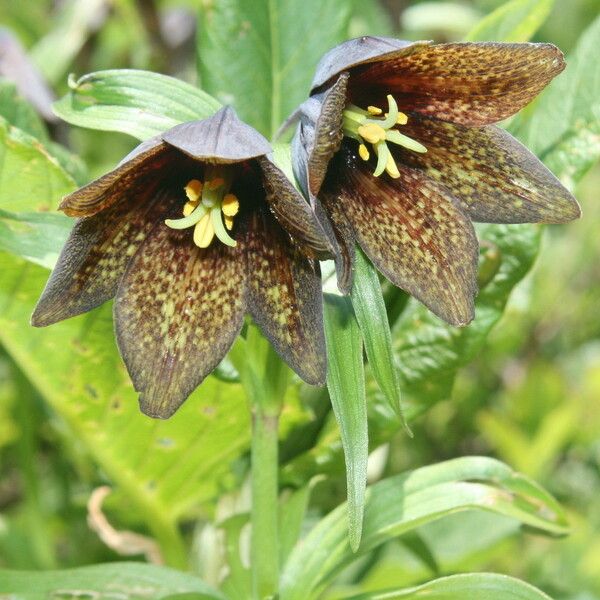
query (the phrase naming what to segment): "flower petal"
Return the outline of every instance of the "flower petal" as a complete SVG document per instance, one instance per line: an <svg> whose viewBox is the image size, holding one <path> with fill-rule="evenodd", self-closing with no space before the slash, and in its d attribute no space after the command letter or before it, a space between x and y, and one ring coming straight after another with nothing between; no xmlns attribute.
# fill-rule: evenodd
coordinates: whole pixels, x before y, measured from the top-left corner
<svg viewBox="0 0 600 600"><path fill-rule="evenodd" d="M138 186L142 187L147 184L149 180L163 169L176 158L177 153L156 137L139 145L113 170L63 198L59 208L69 216L80 217L89 217L109 207L119 200L126 193L131 192Z"/></svg>
<svg viewBox="0 0 600 600"><path fill-rule="evenodd" d="M428 149L427 153L417 153L398 147L392 149L397 161L417 169L447 188L460 203L461 209L475 221L494 223L563 223L580 217L580 208L575 199L568 191L538 159L508 133L494 126L471 128L413 115L401 131L424 144Z"/></svg>
<svg viewBox="0 0 600 600"><path fill-rule="evenodd" d="M266 200L275 217L283 227L292 237L308 258L330 259L336 252L337 244L332 230L326 218L321 222L317 217L307 202L294 187L284 173L270 160L266 157L257 159L263 174L263 183L266 193Z"/></svg>
<svg viewBox="0 0 600 600"><path fill-rule="evenodd" d="M318 263L308 259L290 243L286 234L267 211L258 209L249 218L247 233L247 267L249 275L248 296L248 311L279 354L307 383L324 386L326 374L326 359L323 323L321 281Z"/></svg>
<svg viewBox="0 0 600 600"><path fill-rule="evenodd" d="M351 72L350 95L352 101L360 105L374 104L384 106L386 94L392 94L403 112L412 111L434 116L440 119L472 126L484 125L500 121L514 114L530 102L566 66L561 51L551 44L509 43L454 43L414 47L407 54L389 57L383 55L380 60L354 67Z"/></svg>
<svg viewBox="0 0 600 600"><path fill-rule="evenodd" d="M125 201L114 205L97 215L78 220L65 245L32 316L32 325L45 326L93 309L114 296L120 279L129 261L156 221L169 207L170 195L163 191L157 191L155 186L142 194L125 197Z"/></svg>
<svg viewBox="0 0 600 600"><path fill-rule="evenodd" d="M458 209L449 193L418 171L400 165L400 177L396 180L384 175L377 178L372 175L372 166L356 156L349 142L345 142L336 157L323 187L321 197L335 222L336 210L345 214L353 230L356 240L379 270L393 283L413 295L437 315L452 325L464 325L472 321L476 288L478 245L472 223Z"/></svg>
<svg viewBox="0 0 600 600"><path fill-rule="evenodd" d="M209 118L180 124L162 134L162 139L169 144L197 160L207 160L212 163L218 163L223 164L243 161L270 153L272 149L268 141L252 127L239 120L233 108L225 106Z"/></svg>
<svg viewBox="0 0 600 600"><path fill-rule="evenodd" d="M129 264L118 290L114 307L117 342L135 388L140 394L140 405L143 412L151 417L166 418L172 415L192 392L225 356L242 327L245 310L245 267L240 250L215 242L204 250L194 245L190 230L173 230L159 222L154 228Z"/></svg>

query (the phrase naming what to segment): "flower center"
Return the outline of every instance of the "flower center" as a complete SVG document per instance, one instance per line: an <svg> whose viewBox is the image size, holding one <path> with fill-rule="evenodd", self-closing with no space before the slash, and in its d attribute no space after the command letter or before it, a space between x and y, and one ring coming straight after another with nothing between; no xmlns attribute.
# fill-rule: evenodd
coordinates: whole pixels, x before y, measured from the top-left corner
<svg viewBox="0 0 600 600"><path fill-rule="evenodd" d="M233 194L229 193L232 177L231 170L222 166L206 166L204 183L196 179L190 180L184 188L188 200L183 207L183 218L177 219L166 219L165 224L169 227L175 229L184 229L194 226L194 243L201 248L207 248L215 237L228 246L234 247L238 244L227 232L233 228L233 218L239 211L239 199Z"/></svg>
<svg viewBox="0 0 600 600"><path fill-rule="evenodd" d="M348 104L343 113L343 135L359 141L359 155L365 161L369 160L370 154L367 144L371 144L377 157L377 164L374 172L374 176L379 176L385 171L393 178L398 178L400 175L395 161L388 146L388 141L418 153L424 153L428 151L423 145L409 137L400 133L395 127L405 125L408 121L408 116L398 110L397 104L392 95L387 95L388 107L388 112L384 114L382 109L371 105L365 110L352 104Z"/></svg>

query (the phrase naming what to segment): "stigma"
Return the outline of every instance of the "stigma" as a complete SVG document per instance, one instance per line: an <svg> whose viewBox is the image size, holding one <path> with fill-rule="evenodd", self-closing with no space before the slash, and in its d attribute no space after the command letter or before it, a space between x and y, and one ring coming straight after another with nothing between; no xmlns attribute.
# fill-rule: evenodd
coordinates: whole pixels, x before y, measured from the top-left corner
<svg viewBox="0 0 600 600"><path fill-rule="evenodd" d="M428 149L417 141L401 133L396 127L404 125L408 122L408 116L399 110L396 102L392 95L387 95L388 110L385 114L381 108L374 106L370 106L365 110L352 104L347 105L343 113L343 135L354 139L359 143L358 152L362 160L368 161L371 155L369 144L377 157L377 164L374 172L374 176L380 176L385 170L391 178L397 178L401 175L387 143L392 143L418 153L425 153Z"/></svg>
<svg viewBox="0 0 600 600"><path fill-rule="evenodd" d="M239 211L239 200L234 194L229 193L232 178L230 170L226 167L220 166L206 166L204 181L193 179L188 182L184 188L187 201L183 207L183 217L179 219L167 219L164 224L173 229L182 229L194 227L193 239L195 244L201 248L206 248L211 244L215 237L227 246L234 247L238 244L228 233L232 229L235 217Z"/></svg>

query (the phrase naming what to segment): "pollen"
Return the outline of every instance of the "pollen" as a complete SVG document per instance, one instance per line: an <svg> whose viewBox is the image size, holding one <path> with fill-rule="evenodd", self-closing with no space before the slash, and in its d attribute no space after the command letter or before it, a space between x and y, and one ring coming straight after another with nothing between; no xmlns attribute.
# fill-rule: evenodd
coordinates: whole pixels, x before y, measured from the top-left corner
<svg viewBox="0 0 600 600"><path fill-rule="evenodd" d="M419 153L427 153L427 148L417 141L401 133L398 128L408 123L409 118L407 114L399 110L396 102L392 95L387 94L388 108L387 112L376 106L369 105L366 110L352 104L348 104L343 113L343 135L358 141L358 154L363 161L370 161L371 153L367 145L371 144L377 158L377 163L373 173L376 178L385 172L392 178L400 178L400 172L388 144L394 144L407 150Z"/></svg>
<svg viewBox="0 0 600 600"><path fill-rule="evenodd" d="M192 179L187 184L184 189L186 195L190 202L197 204L201 196L203 186L202 182L196 179Z"/></svg>

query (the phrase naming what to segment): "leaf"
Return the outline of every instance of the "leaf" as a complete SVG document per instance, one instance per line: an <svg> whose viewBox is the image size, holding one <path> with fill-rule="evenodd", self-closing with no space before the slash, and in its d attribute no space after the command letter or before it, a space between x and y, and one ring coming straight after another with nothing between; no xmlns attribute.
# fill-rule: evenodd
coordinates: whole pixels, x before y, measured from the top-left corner
<svg viewBox="0 0 600 600"><path fill-rule="evenodd" d="M552 600L546 594L524 582L507 576L489 573L455 575L438 579L413 588L401 590L389 590L356 595L347 598L347 600L373 600L418 599L425 597L429 600L460 600L482 598L486 600Z"/></svg>
<svg viewBox="0 0 600 600"><path fill-rule="evenodd" d="M54 111L60 117L71 124L87 128L121 132L143 140L158 134L182 122L206 118L212 115L220 108L220 104L213 98L204 92L180 80L156 73L138 70L123 69L101 71L88 74L75 81L70 82L71 92L54 104Z"/></svg>
<svg viewBox="0 0 600 600"><path fill-rule="evenodd" d="M551 13L555 0L510 0L482 19L469 33L466 38L469 41L485 41L524 42L529 41Z"/></svg>
<svg viewBox="0 0 600 600"><path fill-rule="evenodd" d="M366 497L362 542L356 555L351 549L345 534L344 519L345 506L339 506L318 523L294 550L283 572L280 596L282 600L292 600L318 597L339 571L359 557L389 540L424 524L457 512L476 508L511 517L543 532L560 535L567 532L566 518L557 501L531 480L513 471L501 462L483 457L469 457L447 461L389 478L369 487Z"/></svg>
<svg viewBox="0 0 600 600"><path fill-rule="evenodd" d="M0 249L49 269L53 267L73 225L73 220L61 214L53 213L24 213L14 214L0 209Z"/></svg>
<svg viewBox="0 0 600 600"><path fill-rule="evenodd" d="M61 197L76 188L75 182L63 169L57 161L38 140L18 129L9 125L6 120L0 117L0 209L17 212L47 211L56 207Z"/></svg>
<svg viewBox="0 0 600 600"><path fill-rule="evenodd" d="M348 535L350 545L353 550L357 549L360 542L362 529L365 489L367 478L368 438L364 371L361 334L348 298L326 295L325 312L325 329L328 359L327 384L332 405L340 430L346 466Z"/></svg>
<svg viewBox="0 0 600 600"><path fill-rule="evenodd" d="M202 4L198 29L198 49L199 71L202 87L225 103L234 105L241 118L269 137L274 135L282 121L307 97L314 68L323 54L345 38L349 15L348 1L343 0L221 0Z"/></svg>
<svg viewBox="0 0 600 600"><path fill-rule="evenodd" d="M592 165L600 159L600 71L597 67L597 50L600 43L600 17L598 17L582 35L575 50L568 58L566 71L555 80L539 98L534 106L535 112L525 112L520 119L516 120L512 129L525 145L538 155L545 163L571 190Z"/></svg>
<svg viewBox="0 0 600 600"><path fill-rule="evenodd" d="M386 309L377 272L358 247L356 253L354 285L351 294L351 299L355 315L360 327L366 353L373 375L390 406L397 414L402 415L400 382L393 354L391 334Z"/></svg>
<svg viewBox="0 0 600 600"><path fill-rule="evenodd" d="M49 598L63 599L113 597L123 600L130 600L151 598L155 600L166 600L176 594L193 594L188 598L224 600L224 596L194 576L167 568L132 562L116 562L107 564L57 571L36 572L30 571L0 571L0 592L10 595L11 600L45 600Z"/></svg>
<svg viewBox="0 0 600 600"><path fill-rule="evenodd" d="M30 315L47 277L47 271L0 253L0 341L50 406L66 423L81 445L88 451L116 489L120 500L114 503L127 508L125 513L143 520L160 543L167 562L182 566L186 561L183 547L175 523L200 503L210 500L216 492L222 478L229 473L229 463L249 448L249 424L244 394L240 385L223 383L212 377L208 378L169 421L155 421L139 413L137 399L115 345L110 307L106 305L85 315L62 322L45 329L34 329L29 326Z"/></svg>
<svg viewBox="0 0 600 600"><path fill-rule="evenodd" d="M0 77L0 116L4 118L9 124L20 129L27 134L40 140L47 141L47 134L46 129L41 119L33 108L22 98L18 94L14 83Z"/></svg>
<svg viewBox="0 0 600 600"><path fill-rule="evenodd" d="M539 248L541 230L538 226L526 225L489 225L481 228L479 234L483 251L480 263L480 276L485 275L476 302L475 320L467 327L459 329L447 325L413 300L392 329L395 354L405 395L411 400L406 410L412 418L430 405L448 396L458 369L470 362L482 348L489 333L502 316L507 301L513 288L527 273L533 264Z"/></svg>

